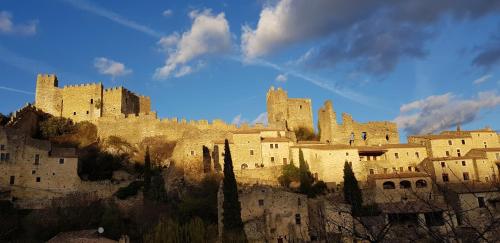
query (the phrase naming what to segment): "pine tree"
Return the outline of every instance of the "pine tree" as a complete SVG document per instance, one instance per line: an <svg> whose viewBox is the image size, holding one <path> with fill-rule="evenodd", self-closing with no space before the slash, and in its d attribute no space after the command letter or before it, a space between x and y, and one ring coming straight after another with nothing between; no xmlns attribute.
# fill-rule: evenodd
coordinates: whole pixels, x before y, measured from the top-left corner
<svg viewBox="0 0 500 243"><path fill-rule="evenodd" d="M211 170L211 159L210 152L208 148L209 147L203 146L203 169L204 173L209 173Z"/></svg>
<svg viewBox="0 0 500 243"><path fill-rule="evenodd" d="M151 172L152 174L151 165L149 149L149 146L147 146L146 149L146 151L144 163L144 192L146 193L149 191L151 183Z"/></svg>
<svg viewBox="0 0 500 243"><path fill-rule="evenodd" d="M307 164L305 160L304 159L303 153L301 149L299 149L299 165L300 185L300 192L304 194L308 194L311 192L312 178Z"/></svg>
<svg viewBox="0 0 500 243"><path fill-rule="evenodd" d="M238 198L238 191L235 177L233 169L233 165L229 145L227 138L225 141L224 156L224 167L223 190L224 199L223 202L223 239L228 242L235 240L235 237L239 237L241 242L246 242L246 238L241 217L241 205Z"/></svg>
<svg viewBox="0 0 500 243"><path fill-rule="evenodd" d="M361 213L363 200L361 191L359 187L358 182L356 178L352 169L351 165L346 161L344 167L344 188L343 186L344 199L347 203L351 204L352 214L356 216Z"/></svg>

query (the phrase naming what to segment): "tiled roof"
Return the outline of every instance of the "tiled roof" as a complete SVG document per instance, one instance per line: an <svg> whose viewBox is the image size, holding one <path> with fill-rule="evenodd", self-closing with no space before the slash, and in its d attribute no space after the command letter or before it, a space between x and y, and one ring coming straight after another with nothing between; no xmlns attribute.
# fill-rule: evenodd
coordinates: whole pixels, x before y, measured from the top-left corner
<svg viewBox="0 0 500 243"><path fill-rule="evenodd" d="M426 177L430 177L431 176L426 173L422 172L405 172L399 173L398 171L398 173L378 174L376 174L368 175L367 179L370 180L385 179L404 178Z"/></svg>
<svg viewBox="0 0 500 243"><path fill-rule="evenodd" d="M307 145L309 146L300 145L292 146L292 148L303 148L321 150L343 150L350 149L354 149L356 148L347 145L343 145L339 144L335 145L327 144L318 144L316 145Z"/></svg>
<svg viewBox="0 0 500 243"><path fill-rule="evenodd" d="M434 139L448 139L467 138L471 138L471 137L470 133L466 134L467 133L462 133L458 134L438 134L420 135L413 135L408 137L410 138L414 137L415 138Z"/></svg>
<svg viewBox="0 0 500 243"><path fill-rule="evenodd" d="M264 137L263 139L262 137L262 142L289 142L292 141L288 138L284 137Z"/></svg>

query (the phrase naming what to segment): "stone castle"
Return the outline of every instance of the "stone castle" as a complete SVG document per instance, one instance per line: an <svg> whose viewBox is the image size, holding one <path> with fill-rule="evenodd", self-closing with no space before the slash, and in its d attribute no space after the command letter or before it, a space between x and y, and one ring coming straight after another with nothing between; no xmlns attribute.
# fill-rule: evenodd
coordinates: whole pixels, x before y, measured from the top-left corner
<svg viewBox="0 0 500 243"><path fill-rule="evenodd" d="M122 87L117 87L105 89L101 83L97 83L65 86L59 89L58 80L56 76L52 74L38 74L36 82L36 89L35 106L45 112L57 116L67 117L77 122L82 121L92 121L100 117L114 117L122 115L145 113L149 113L151 104L150 98L146 96L139 96Z"/></svg>

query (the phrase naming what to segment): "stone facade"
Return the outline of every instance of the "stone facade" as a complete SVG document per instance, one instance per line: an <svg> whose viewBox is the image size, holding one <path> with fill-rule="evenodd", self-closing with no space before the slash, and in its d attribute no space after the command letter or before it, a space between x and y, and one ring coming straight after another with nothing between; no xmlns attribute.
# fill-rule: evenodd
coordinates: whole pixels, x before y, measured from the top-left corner
<svg viewBox="0 0 500 243"><path fill-rule="evenodd" d="M149 97L139 96L121 87L105 89L101 83L97 83L65 86L60 89L57 77L52 74L38 74L36 84L35 106L45 112L55 116L60 116L70 118L76 122L83 121L93 121L100 117L107 116L115 116L144 113L150 113L150 101Z"/></svg>
<svg viewBox="0 0 500 243"><path fill-rule="evenodd" d="M77 190L80 181L77 172L78 160L75 149L61 148L53 146L50 142L41 140L34 139L24 134L12 129L0 127L0 185L11 189L11 198L47 198L60 196Z"/></svg>
<svg viewBox="0 0 500 243"><path fill-rule="evenodd" d="M239 191L239 200L241 204L241 215L246 235L249 242L271 242L275 243L286 242L309 242L309 228L308 201L307 196L286 191L282 189L267 186L255 185L247 187L240 187ZM223 226L222 221L223 210L222 208L223 196L222 187L219 189L218 202L219 228L219 235L222 235Z"/></svg>
<svg viewBox="0 0 500 243"><path fill-rule="evenodd" d="M336 112L334 111L332 102L328 100L320 109L318 113L318 123L321 141L325 143L339 144L343 144L357 146L375 145L384 144L395 144L399 143L399 135L396 123L385 121L377 122L359 123L353 120L352 116L346 113L342 113L342 124L338 124L337 121Z"/></svg>
<svg viewBox="0 0 500 243"><path fill-rule="evenodd" d="M267 104L268 122L270 127L284 129L291 131L297 131L300 127L310 131L314 131L312 108L312 104L310 99L294 98L288 98L288 93L280 88L276 89L272 86L267 94Z"/></svg>

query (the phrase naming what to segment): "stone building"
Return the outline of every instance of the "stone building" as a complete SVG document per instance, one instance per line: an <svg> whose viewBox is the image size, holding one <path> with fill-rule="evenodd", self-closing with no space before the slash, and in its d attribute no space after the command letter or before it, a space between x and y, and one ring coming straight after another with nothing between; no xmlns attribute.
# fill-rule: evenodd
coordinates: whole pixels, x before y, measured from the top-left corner
<svg viewBox="0 0 500 243"><path fill-rule="evenodd" d="M377 122L359 123L353 120L351 115L346 113L342 113L342 124L338 124L337 121L336 112L334 111L332 102L328 99L320 109L318 113L318 123L321 141L325 143L339 144L343 144L355 146L360 146L386 144L395 144L399 143L399 135L396 123L385 121Z"/></svg>
<svg viewBox="0 0 500 243"><path fill-rule="evenodd" d="M314 131L312 106L311 99L299 98L288 98L288 93L280 88L276 89L272 86L267 94L267 106L268 122L270 127L282 129L286 129L290 131L295 131L301 128L308 130L312 132Z"/></svg>
<svg viewBox="0 0 500 243"><path fill-rule="evenodd" d="M77 173L78 159L74 148L60 148L53 145L48 141L34 139L25 134L12 129L0 127L0 187L8 188L11 192L11 197L20 199L27 198L48 198L57 197L70 192L77 190L80 180Z"/></svg>
<svg viewBox="0 0 500 243"><path fill-rule="evenodd" d="M139 96L122 87L118 87L105 89L101 83L84 84L65 86L60 89L57 77L53 74L38 74L36 82L36 89L35 106L45 112L55 116L60 116L70 118L76 122L83 121L93 121L99 117L127 115L130 114L149 113L151 109L151 105L150 98L145 96Z"/></svg>
<svg viewBox="0 0 500 243"><path fill-rule="evenodd" d="M241 204L241 215L246 235L249 242L268 242L273 243L296 242L309 242L309 229L308 200L306 195L289 192L282 189L259 185L239 188L239 200ZM218 201L219 229L219 235L222 235L223 226L222 221L223 210L222 205L223 200L222 185L219 190Z"/></svg>

